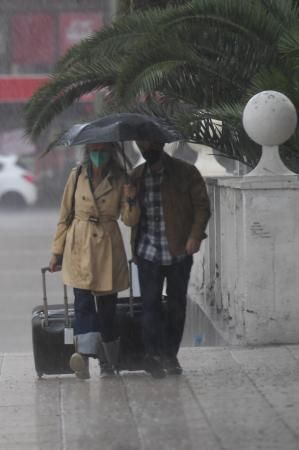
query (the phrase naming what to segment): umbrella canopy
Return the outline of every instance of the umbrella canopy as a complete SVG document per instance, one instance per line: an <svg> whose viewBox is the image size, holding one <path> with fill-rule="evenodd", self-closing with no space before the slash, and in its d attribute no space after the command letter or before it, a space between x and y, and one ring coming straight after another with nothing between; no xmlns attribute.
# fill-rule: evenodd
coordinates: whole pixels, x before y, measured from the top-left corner
<svg viewBox="0 0 299 450"><path fill-rule="evenodd" d="M182 136L168 125L154 117L142 114L132 113L117 113L86 123L74 125L59 138L55 145L64 145L68 146L79 145L90 143L111 142L119 141L146 140L167 143L182 140Z"/></svg>

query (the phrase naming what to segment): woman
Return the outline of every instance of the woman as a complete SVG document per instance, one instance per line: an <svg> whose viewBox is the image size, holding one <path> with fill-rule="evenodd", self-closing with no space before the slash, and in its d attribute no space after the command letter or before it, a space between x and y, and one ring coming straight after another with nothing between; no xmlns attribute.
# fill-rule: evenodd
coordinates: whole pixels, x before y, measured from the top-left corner
<svg viewBox="0 0 299 450"><path fill-rule="evenodd" d="M120 216L125 224L129 226L136 224L139 218L139 209L135 199L135 188L126 182L124 172L118 160L118 151L117 144L111 143L87 144L85 160L79 173L77 168L72 171L66 184L61 204L60 216L52 246L52 255L49 265L51 271L57 271L62 261L62 272L64 284L74 287L75 324L74 328L76 352L70 358L70 366L78 378L84 379L89 378L88 357L95 357L99 359L101 376L113 375L117 364L119 342L114 329L117 293L129 287L127 261L123 243L117 220ZM74 194L73 219L69 225L72 215L72 200Z"/></svg>

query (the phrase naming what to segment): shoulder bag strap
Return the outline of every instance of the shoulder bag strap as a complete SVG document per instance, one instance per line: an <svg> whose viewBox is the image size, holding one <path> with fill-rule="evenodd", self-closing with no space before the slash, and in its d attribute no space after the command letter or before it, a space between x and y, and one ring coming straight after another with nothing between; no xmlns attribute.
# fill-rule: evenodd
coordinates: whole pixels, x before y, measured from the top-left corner
<svg viewBox="0 0 299 450"><path fill-rule="evenodd" d="M76 173L76 175L73 192L72 195L71 203L71 207L69 215L67 219L67 225L70 226L74 218L75 212L75 197L78 181L82 168L81 164L80 166L78 166Z"/></svg>

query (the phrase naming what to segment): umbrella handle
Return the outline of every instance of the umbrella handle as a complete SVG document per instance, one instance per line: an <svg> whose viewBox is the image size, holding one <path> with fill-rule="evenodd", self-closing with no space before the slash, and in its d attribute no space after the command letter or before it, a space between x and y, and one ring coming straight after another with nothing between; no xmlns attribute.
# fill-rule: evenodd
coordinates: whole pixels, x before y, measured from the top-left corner
<svg viewBox="0 0 299 450"><path fill-rule="evenodd" d="M121 141L121 147L122 153L124 164L125 174L126 182L129 183L129 176L127 168L127 163L124 148L124 143L125 142ZM129 203L129 208L130 212L132 208L132 204L130 203Z"/></svg>
<svg viewBox="0 0 299 450"><path fill-rule="evenodd" d="M124 143L125 142L121 141L121 148L123 159L125 172L126 180L127 182L129 179L129 177L127 167L127 163L125 153L124 147Z"/></svg>

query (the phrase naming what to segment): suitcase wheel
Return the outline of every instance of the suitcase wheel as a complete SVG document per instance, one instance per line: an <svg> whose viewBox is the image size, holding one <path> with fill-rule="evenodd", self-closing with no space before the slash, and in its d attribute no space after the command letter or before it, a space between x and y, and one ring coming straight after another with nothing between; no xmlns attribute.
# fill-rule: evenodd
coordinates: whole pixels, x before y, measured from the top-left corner
<svg viewBox="0 0 299 450"><path fill-rule="evenodd" d="M39 379L41 379L43 375L43 372L37 372L37 375Z"/></svg>

